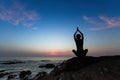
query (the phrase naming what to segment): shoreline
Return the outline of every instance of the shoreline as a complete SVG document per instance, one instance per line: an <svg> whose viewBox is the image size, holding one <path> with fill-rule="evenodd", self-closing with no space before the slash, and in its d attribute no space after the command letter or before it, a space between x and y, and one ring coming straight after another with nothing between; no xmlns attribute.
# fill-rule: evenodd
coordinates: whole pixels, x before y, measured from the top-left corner
<svg viewBox="0 0 120 80"><path fill-rule="evenodd" d="M92 72L94 72L94 69L98 70L97 69L98 64L99 66L100 67L104 69L102 70L106 69L109 70L109 67L105 68L104 67L108 66L105 64L109 64L108 65L113 67L113 70L115 66L116 67L118 68L118 66L120 67L120 65L118 65L117 65L119 61L120 63L120 56L118 55L114 55L116 56L103 56L97 57L87 56L83 58L79 59L81 58L74 57L67 60L63 61L60 63L56 65L54 66L56 67L52 66L55 68L50 68L51 70L49 73L45 71L38 71L38 73L34 74L35 73L31 70L22 70L18 72L14 73L11 72L9 73L6 72L5 74L1 74L3 73L7 70L0 70L0 79L4 80L9 78L13 80L19 80L20 78L20 72L23 76L23 74L25 75L24 78L25 78L26 76L27 80L49 80L49 78L48 77L52 78L50 80L59 80L55 78L57 77L62 78L63 78L67 75L63 73L65 73L76 76L73 74L69 74L72 72L72 73L76 73L76 75L79 75L79 76L76 77L79 77L80 79L80 75L77 72L83 70L81 71L88 72L84 69L87 67L87 69L91 68L91 65L95 67L94 68ZM6 64L9 65L16 65L17 63L16 63L14 64ZM42 69L46 69L48 68L45 68L45 64ZM117 75L119 75L120 73L119 71ZM66 80L66 77L65 79L61 79L63 80ZM22 64L24 63L19 63L18 64ZM61 74L64 74L62 77ZM70 79L68 78L72 76L70 76L68 77L67 78ZM34 76L31 75L35 74L34 75ZM96 75L96 76L100 77L97 75ZM41 61L44 62L46 61ZM53 64L55 63L50 63ZM73 65L75 66L70 66ZM109 74L104 74L107 75ZM4 65L6 65L5 63ZM22 71L23 73L21 73ZM82 72L81 74L83 74ZM6 75L6 79L5 77ZM73 80L75 80L74 78ZM105 80L107 80L106 78ZM53 79L54 78L56 79Z"/></svg>

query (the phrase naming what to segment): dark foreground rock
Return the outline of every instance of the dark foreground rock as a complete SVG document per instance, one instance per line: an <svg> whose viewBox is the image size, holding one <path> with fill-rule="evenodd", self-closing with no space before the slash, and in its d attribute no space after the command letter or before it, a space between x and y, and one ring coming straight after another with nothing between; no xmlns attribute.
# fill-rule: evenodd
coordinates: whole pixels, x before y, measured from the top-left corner
<svg viewBox="0 0 120 80"><path fill-rule="evenodd" d="M64 62L58 66L55 67L53 71L52 70L50 74L45 76L41 79L37 79L40 80L120 80L120 56L105 56L103 57L89 57L79 58L75 57Z"/></svg>

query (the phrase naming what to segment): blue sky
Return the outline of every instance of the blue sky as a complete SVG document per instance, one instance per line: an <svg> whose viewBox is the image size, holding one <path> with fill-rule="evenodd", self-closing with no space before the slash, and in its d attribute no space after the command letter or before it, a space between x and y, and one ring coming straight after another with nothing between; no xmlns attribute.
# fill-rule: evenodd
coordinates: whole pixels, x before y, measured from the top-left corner
<svg viewBox="0 0 120 80"><path fill-rule="evenodd" d="M85 43L84 48L88 48L89 50L88 55L115 55L120 53L119 46L120 48L120 40L119 36L120 32L120 9L119 11L120 4L119 6L120 1L118 0L0 0L0 55L3 56L39 56L60 56L73 55L71 51L71 50L76 48L73 38L73 35L77 26L84 34L85 38L84 45Z"/></svg>

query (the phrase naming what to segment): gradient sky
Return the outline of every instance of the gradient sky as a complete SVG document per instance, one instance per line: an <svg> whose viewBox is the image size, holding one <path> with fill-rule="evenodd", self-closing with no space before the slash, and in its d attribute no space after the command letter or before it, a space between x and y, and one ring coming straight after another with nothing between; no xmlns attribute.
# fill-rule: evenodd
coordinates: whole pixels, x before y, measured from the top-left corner
<svg viewBox="0 0 120 80"><path fill-rule="evenodd" d="M84 48L88 48L89 50L88 55L113 55L120 54L120 5L120 1L118 0L0 0L0 56L67 56L72 55L73 57L72 49L76 49L76 47L73 39L73 35L77 26L84 34L85 39L84 44Z"/></svg>

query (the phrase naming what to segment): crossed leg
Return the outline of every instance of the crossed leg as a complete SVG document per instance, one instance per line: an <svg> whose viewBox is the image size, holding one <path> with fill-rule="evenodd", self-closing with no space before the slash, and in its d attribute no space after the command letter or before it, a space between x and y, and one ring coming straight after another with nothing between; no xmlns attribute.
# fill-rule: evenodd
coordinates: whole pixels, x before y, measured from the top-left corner
<svg viewBox="0 0 120 80"><path fill-rule="evenodd" d="M88 51L88 49L87 49L80 51L72 50L73 53L78 57L82 57L86 56L86 55Z"/></svg>

